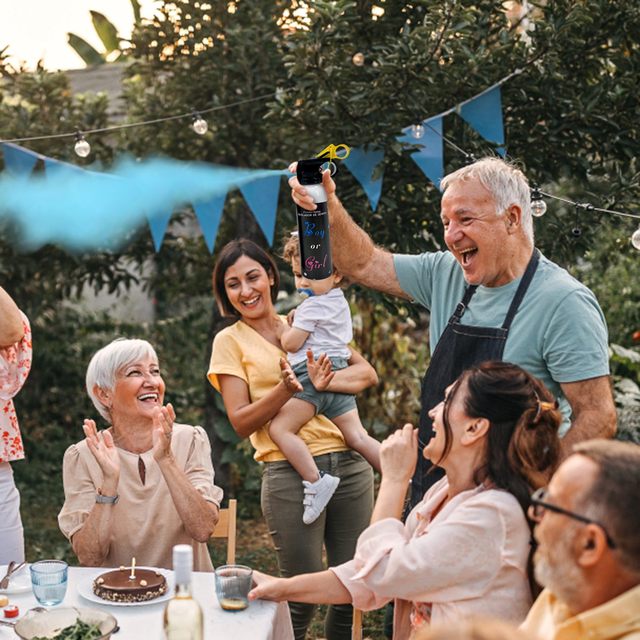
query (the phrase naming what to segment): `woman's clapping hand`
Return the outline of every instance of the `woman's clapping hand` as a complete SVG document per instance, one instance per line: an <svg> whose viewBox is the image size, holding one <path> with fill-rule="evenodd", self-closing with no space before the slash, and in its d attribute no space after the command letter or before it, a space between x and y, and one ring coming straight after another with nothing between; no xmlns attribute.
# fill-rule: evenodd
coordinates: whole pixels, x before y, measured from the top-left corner
<svg viewBox="0 0 640 640"><path fill-rule="evenodd" d="M95 421L90 419L85 419L83 425L83 430L86 437L86 441L90 451L98 463L103 473L105 483L115 488L119 480L120 466L120 459L110 431L104 431L98 432ZM103 485L103 490L108 490Z"/></svg>
<svg viewBox="0 0 640 640"><path fill-rule="evenodd" d="M173 427L176 415L172 406L169 402L166 406L158 408L154 413L153 420L153 429L152 433L153 453L154 459L158 461L171 455L171 442Z"/></svg>
<svg viewBox="0 0 640 640"><path fill-rule="evenodd" d="M301 383L298 380L293 372L289 363L285 358L280 358L280 367L282 380L285 386L292 394L300 392L303 390Z"/></svg>

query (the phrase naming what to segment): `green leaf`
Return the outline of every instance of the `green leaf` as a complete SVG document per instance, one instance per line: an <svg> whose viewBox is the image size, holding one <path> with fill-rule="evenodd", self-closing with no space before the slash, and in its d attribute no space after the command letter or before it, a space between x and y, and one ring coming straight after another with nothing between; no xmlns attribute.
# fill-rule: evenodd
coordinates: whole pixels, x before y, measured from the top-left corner
<svg viewBox="0 0 640 640"><path fill-rule="evenodd" d="M87 65L91 66L103 64L105 60L102 54L99 52L91 45L82 38L72 33L68 33L67 36L68 43Z"/></svg>
<svg viewBox="0 0 640 640"><path fill-rule="evenodd" d="M134 15L134 21L137 26L140 22L141 20L140 5L138 1L138 0L130 0L132 8Z"/></svg>
<svg viewBox="0 0 640 640"><path fill-rule="evenodd" d="M118 35L116 27L101 13L92 10L90 12L95 30L97 34L100 38L106 49L107 53L118 50L120 43L120 39Z"/></svg>
<svg viewBox="0 0 640 640"><path fill-rule="evenodd" d="M610 347L614 355L623 360L627 360L631 363L640 364L640 353L631 349L626 348L614 343L610 343Z"/></svg>
<svg viewBox="0 0 640 640"><path fill-rule="evenodd" d="M240 439L228 420L221 416L215 419L213 426L216 436L220 438L223 442L234 444L238 443Z"/></svg>

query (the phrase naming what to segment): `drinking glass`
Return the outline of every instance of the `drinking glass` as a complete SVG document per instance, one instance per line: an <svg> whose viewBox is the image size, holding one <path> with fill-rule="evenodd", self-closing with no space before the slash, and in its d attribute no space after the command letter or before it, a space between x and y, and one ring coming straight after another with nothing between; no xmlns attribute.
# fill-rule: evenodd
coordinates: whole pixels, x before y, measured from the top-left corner
<svg viewBox="0 0 640 640"><path fill-rule="evenodd" d="M42 560L32 564L30 567L32 585L34 594L39 603L44 606L52 606L60 604L63 600L66 594L67 586L68 566L66 562L59 560Z"/></svg>
<svg viewBox="0 0 640 640"><path fill-rule="evenodd" d="M251 588L252 582L252 569L243 565L224 565L215 569L215 583L216 591L219 603L222 609L229 611L238 611L247 608L248 604L248 594Z"/></svg>

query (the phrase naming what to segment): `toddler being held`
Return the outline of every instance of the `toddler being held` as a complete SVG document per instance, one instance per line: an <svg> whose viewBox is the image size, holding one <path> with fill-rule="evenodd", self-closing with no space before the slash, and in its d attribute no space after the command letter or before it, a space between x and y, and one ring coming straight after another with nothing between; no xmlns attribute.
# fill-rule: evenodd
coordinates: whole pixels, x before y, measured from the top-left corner
<svg viewBox="0 0 640 640"><path fill-rule="evenodd" d="M320 280L309 279L302 276L298 238L293 234L284 245L283 258L291 264L298 291L307 297L297 308L290 327L283 326L280 339L283 349L287 351L290 364L303 389L287 402L272 420L269 429L269 435L301 477L304 485L304 524L310 524L318 518L330 500L340 481L338 477L320 472L304 441L297 434L301 427L316 414L321 414L330 419L341 431L347 445L362 455L376 470L380 470L379 453L380 443L368 434L360 420L354 396L325 390L319 391L313 386L307 370L307 351L311 350L314 354L326 354L334 371L347 367L351 353L348 345L353 337L351 316L348 303L340 286L343 277L335 270L330 277Z"/></svg>

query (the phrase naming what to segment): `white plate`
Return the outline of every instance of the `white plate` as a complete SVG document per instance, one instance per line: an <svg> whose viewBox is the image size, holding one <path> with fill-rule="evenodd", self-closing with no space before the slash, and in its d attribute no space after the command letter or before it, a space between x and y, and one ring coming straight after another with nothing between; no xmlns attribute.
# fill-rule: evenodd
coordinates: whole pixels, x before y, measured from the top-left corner
<svg viewBox="0 0 640 640"><path fill-rule="evenodd" d="M148 569L161 573L165 578L167 582L167 589L166 593L159 597L150 600L138 602L114 602L103 599L97 596L93 591L93 581L108 569L103 569L90 576L83 577L77 586L77 591L82 598L91 602L104 605L123 607L150 605L166 602L173 597L174 588L173 571L160 568L144 567L138 567L141 569Z"/></svg>
<svg viewBox="0 0 640 640"><path fill-rule="evenodd" d="M5 589L0 589L0 594L7 595L25 593L32 590L31 581L28 568L25 564L23 568L19 569L18 573L10 577L9 586ZM6 566L3 571L0 571L0 577L6 572Z"/></svg>

